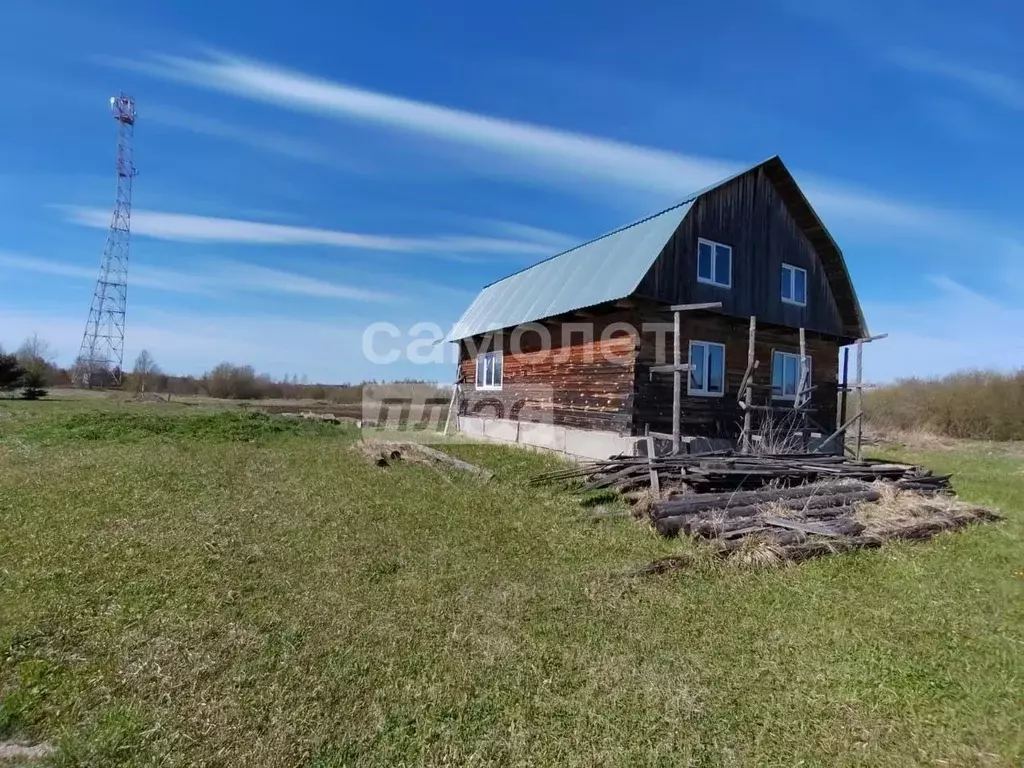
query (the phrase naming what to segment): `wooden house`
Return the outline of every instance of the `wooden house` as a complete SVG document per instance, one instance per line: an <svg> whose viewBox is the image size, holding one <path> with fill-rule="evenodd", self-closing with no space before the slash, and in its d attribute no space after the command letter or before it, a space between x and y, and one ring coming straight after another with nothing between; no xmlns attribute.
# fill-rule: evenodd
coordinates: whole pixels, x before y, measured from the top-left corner
<svg viewBox="0 0 1024 768"><path fill-rule="evenodd" d="M733 442L740 437L747 412L755 414L755 426L773 414L783 418L799 396L806 427L822 435L836 428L839 348L869 335L842 253L780 159L776 156L692 195L675 206L538 263L483 288L447 337L459 345L460 396L459 429L469 434L547 447L576 455L602 457L632 449L638 435L672 432L676 349L672 306L718 305L680 313L679 358L685 366L678 403L678 429L690 444L694 438Z"/></svg>

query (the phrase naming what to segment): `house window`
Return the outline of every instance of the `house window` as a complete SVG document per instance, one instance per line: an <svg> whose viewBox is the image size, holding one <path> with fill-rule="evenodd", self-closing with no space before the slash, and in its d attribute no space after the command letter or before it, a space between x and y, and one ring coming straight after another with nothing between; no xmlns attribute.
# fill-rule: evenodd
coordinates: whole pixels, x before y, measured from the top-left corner
<svg viewBox="0 0 1024 768"><path fill-rule="evenodd" d="M729 246L698 238L697 275L698 282L727 288L731 288L731 272L732 250Z"/></svg>
<svg viewBox="0 0 1024 768"><path fill-rule="evenodd" d="M782 302L806 307L806 298L807 276L806 270L792 265L783 263L781 277L781 294Z"/></svg>
<svg viewBox="0 0 1024 768"><path fill-rule="evenodd" d="M725 348L723 344L699 341L691 341L689 347L689 363L688 394L704 396L720 396L724 394L725 363Z"/></svg>
<svg viewBox="0 0 1024 768"><path fill-rule="evenodd" d="M777 351L773 351L772 362L772 396L776 399L795 399L799 387L800 373L800 355L796 354ZM811 359L808 355L805 359L806 369L806 377L805 386L810 386L811 370Z"/></svg>
<svg viewBox="0 0 1024 768"><path fill-rule="evenodd" d="M479 390L501 390L502 384L503 352L498 350L478 354L476 360L476 377L475 388Z"/></svg>

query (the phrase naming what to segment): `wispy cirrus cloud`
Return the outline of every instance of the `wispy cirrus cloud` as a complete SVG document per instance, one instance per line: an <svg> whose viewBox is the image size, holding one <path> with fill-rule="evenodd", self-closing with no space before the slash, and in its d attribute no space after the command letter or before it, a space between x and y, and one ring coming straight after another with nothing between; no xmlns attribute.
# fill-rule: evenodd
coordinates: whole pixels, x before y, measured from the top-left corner
<svg viewBox="0 0 1024 768"><path fill-rule="evenodd" d="M907 48L900 48L890 52L887 57L891 62L907 71L943 79L973 91L977 95L1002 106L1017 111L1024 111L1024 82L1009 75L981 68L951 59L929 51Z"/></svg>
<svg viewBox="0 0 1024 768"><path fill-rule="evenodd" d="M399 302L405 299L395 294L288 271L223 259L205 260L203 267L186 271L172 270L141 266L132 267L129 280L132 285L168 292L215 296L236 292L291 294L310 297L365 302ZM89 281L96 280L98 270L70 263L26 255L0 252L0 267L9 271L24 271Z"/></svg>
<svg viewBox="0 0 1024 768"><path fill-rule="evenodd" d="M476 156L482 153L492 156L492 173L514 177L543 175L547 181L597 181L655 194L663 200L678 198L741 169L743 164L719 158L696 156L471 112L351 86L258 61L213 52L204 59L157 55L148 61L118 63L155 76L286 108L346 121L373 124L455 145ZM948 230L958 224L958 214L806 175L804 187L814 205L828 218L934 233L936 225Z"/></svg>
<svg viewBox="0 0 1024 768"><path fill-rule="evenodd" d="M249 127L243 127L214 118L186 111L158 106L151 106L146 109L146 121L209 137L221 139L293 159L347 171L355 171L356 165L341 158L333 151L306 138L256 130Z"/></svg>
<svg viewBox="0 0 1024 768"><path fill-rule="evenodd" d="M99 263L92 267L17 253L0 252L0 267L8 272L21 271L67 278L94 281L98 276ZM194 274L190 274L150 267L132 267L132 285L166 291L207 295L215 295L214 289L205 285Z"/></svg>
<svg viewBox="0 0 1024 768"><path fill-rule="evenodd" d="M319 245L350 249L404 253L424 253L461 260L472 254L508 254L551 255L552 247L547 237L541 242L521 239L450 235L415 237L364 234L321 228L292 226L272 223L139 209L132 212L132 231L135 235L176 242L284 245ZM59 206L70 222L103 230L109 227L110 211L104 208L76 206Z"/></svg>

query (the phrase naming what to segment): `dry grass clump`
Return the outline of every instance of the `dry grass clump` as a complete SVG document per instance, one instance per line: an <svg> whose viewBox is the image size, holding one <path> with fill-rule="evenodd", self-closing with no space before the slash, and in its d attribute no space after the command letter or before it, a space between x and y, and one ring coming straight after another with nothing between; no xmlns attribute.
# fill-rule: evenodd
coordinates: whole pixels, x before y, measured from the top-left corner
<svg viewBox="0 0 1024 768"><path fill-rule="evenodd" d="M791 564L785 548L774 536L767 534L753 534L743 537L739 547L729 553L726 562L730 565L754 568L776 568Z"/></svg>
<svg viewBox="0 0 1024 768"><path fill-rule="evenodd" d="M658 495L648 486L624 492L623 496L630 505L633 517L640 519L648 518L654 504L665 499L688 495L693 493L692 489L685 487L681 489L675 487L663 489Z"/></svg>
<svg viewBox="0 0 1024 768"><path fill-rule="evenodd" d="M944 529L954 529L976 521L1001 519L997 513L965 503L951 496L926 496L910 491L902 491L886 483L874 483L881 497L877 502L858 505L855 518L865 526L865 534L888 538L910 536L915 538Z"/></svg>

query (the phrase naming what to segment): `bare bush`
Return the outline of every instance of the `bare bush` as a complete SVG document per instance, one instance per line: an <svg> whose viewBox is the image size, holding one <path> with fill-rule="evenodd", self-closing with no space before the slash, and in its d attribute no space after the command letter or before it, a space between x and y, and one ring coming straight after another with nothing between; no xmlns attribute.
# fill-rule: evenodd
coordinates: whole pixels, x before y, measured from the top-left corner
<svg viewBox="0 0 1024 768"><path fill-rule="evenodd" d="M866 394L865 417L868 424L877 430L922 431L957 438L1004 440L1024 439L1024 369L1008 373L989 371L964 371L933 379L904 379Z"/></svg>

